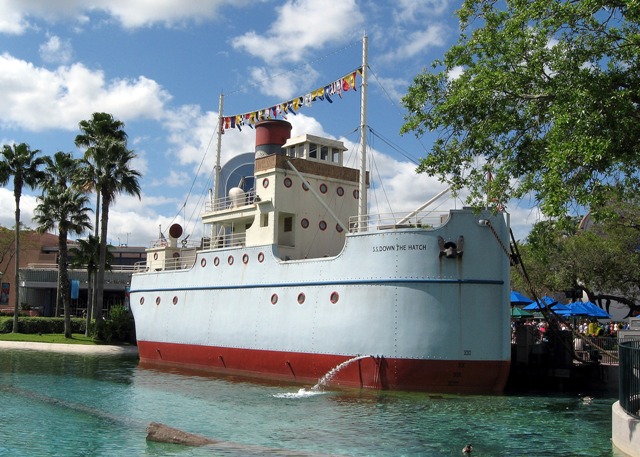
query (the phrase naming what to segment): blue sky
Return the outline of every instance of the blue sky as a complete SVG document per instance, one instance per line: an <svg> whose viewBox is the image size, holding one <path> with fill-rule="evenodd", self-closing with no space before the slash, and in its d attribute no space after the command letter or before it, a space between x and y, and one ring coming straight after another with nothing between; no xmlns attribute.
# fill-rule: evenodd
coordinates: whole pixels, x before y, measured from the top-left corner
<svg viewBox="0 0 640 457"><path fill-rule="evenodd" d="M225 94L223 113L227 115L250 112L278 104L321 87L355 70L362 62L362 37L366 32L369 42L368 124L377 135L369 137L373 187L369 200L371 212L411 211L444 188L436 178L415 174L416 160L426 155L435 136L399 136L404 111L399 101L416 74L442 56L459 36L455 13L462 0L395 0L391 1L337 0L201 0L195 1L173 0L6 0L0 3L0 122L0 144L25 143L49 156L60 150L82 155L73 145L80 121L90 119L93 112L107 112L124 122L130 147L138 155L133 166L141 172L142 199L120 194L110 212L109 242L113 244L147 245L174 222L180 222L194 238L203 234L199 218L203 197L210 187L215 154L215 133L220 92ZM293 134L311 133L343 140L354 166L358 136L360 92L349 91L332 103L318 102L287 118L293 123ZM239 153L254 151L253 129L245 128L224 133L222 162ZM524 238L540 214L526 202L511 202L508 206L516 238ZM13 227L14 204L11 184L0 190L0 226ZM31 227L36 192L26 189L21 202L22 222ZM438 208L462 207L461 201L441 199Z"/></svg>

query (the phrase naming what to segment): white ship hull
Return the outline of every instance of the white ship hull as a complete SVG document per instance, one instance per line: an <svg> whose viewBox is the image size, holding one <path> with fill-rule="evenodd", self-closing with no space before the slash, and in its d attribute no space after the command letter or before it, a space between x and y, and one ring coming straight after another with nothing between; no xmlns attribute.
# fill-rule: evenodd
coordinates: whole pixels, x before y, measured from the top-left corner
<svg viewBox="0 0 640 457"><path fill-rule="evenodd" d="M510 357L509 299L509 259L499 244L508 245L508 225L504 214L478 213L466 210L453 210L447 222L437 229L410 228L378 230L347 235L342 252L332 257L283 261L276 245L248 246L198 251L193 264L181 264L178 269L133 274L130 294L141 360L145 363L172 365L265 378L312 384L337 364L356 356L371 355L340 371L333 382L338 386L447 392L501 392L508 376ZM463 240L464 249L449 256L443 254L441 240Z"/></svg>

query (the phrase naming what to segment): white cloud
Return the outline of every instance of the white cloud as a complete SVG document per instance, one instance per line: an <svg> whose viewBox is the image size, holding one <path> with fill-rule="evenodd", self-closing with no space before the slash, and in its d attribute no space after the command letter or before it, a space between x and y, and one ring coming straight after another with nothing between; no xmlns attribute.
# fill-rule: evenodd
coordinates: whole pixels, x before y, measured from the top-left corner
<svg viewBox="0 0 640 457"><path fill-rule="evenodd" d="M157 118L162 115L164 104L171 98L155 81L142 77L132 80L121 79L108 82L101 71L93 71L81 64L59 67L53 71L35 66L31 63L13 57L5 53L0 56L0 93L4 93L4 102L0 106L0 125L17 127L33 131L41 131L52 128L69 129L76 129L78 121L87 118L95 111L109 112L119 119L126 120L138 118Z"/></svg>
<svg viewBox="0 0 640 457"><path fill-rule="evenodd" d="M0 3L0 33L15 34L22 34L30 27L29 18L51 22L64 21L73 21L81 24L85 24L90 21L89 14L95 12L100 12L112 17L125 28L137 28L160 24L171 27L180 25L186 22L199 22L216 18L220 8L226 5L240 7L252 3L247 0L201 0L195 1L173 0L111 0L107 2L100 0L6 0Z"/></svg>
<svg viewBox="0 0 640 457"><path fill-rule="evenodd" d="M251 75L250 80L256 85L263 94L281 99L287 99L294 96L299 96L303 91L308 90L310 86L318 77L318 72L306 64L300 71L292 72L274 68L256 67L249 69ZM304 78L300 78L300 74L304 74Z"/></svg>
<svg viewBox="0 0 640 457"><path fill-rule="evenodd" d="M383 59L391 61L408 59L416 56L422 53L427 49L431 47L440 47L446 45L447 31L445 24L431 24L424 29L415 31L409 34L404 41L404 44L396 49L391 53L384 54Z"/></svg>
<svg viewBox="0 0 640 457"><path fill-rule="evenodd" d="M63 40L57 36L51 36L48 40L39 47L40 55L44 62L51 63L65 64L71 61L73 53L71 44L69 40Z"/></svg>
<svg viewBox="0 0 640 457"><path fill-rule="evenodd" d="M424 19L443 14L447 9L450 2L449 0L423 0L419 1L413 0L395 0L394 17L395 22L400 24L422 22Z"/></svg>
<svg viewBox="0 0 640 457"><path fill-rule="evenodd" d="M0 225L9 228L15 227L15 201L13 193L13 186L11 180L10 185L0 188ZM31 228L37 227L32 221L34 210L37 205L36 197L33 195L29 195L30 190L25 188L20 200L21 223L25 226Z"/></svg>
<svg viewBox="0 0 640 457"><path fill-rule="evenodd" d="M360 11L355 0L344 0L337 2L333 0L289 0L277 9L277 17L267 31L251 31L232 39L233 46L237 49L242 49L254 56L261 58L266 62L286 61L291 62L297 62L307 58L310 51L323 48L327 43L335 43L347 41L351 36L362 35L360 28L364 21L364 17Z"/></svg>

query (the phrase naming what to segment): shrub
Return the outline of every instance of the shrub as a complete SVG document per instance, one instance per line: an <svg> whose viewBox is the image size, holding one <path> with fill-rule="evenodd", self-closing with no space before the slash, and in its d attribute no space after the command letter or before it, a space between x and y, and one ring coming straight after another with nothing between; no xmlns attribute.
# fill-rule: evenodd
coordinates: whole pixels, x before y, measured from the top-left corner
<svg viewBox="0 0 640 457"><path fill-rule="evenodd" d="M111 342L134 343L136 342L135 333L135 325L132 313L129 310L122 306L114 306L110 309L109 318L103 323L101 335L96 335L96 339L110 343Z"/></svg>
<svg viewBox="0 0 640 457"><path fill-rule="evenodd" d="M18 317L18 329L20 333L28 334L43 333L64 333L64 318L38 317ZM13 318L9 317L0 317L0 333L10 333L13 329ZM85 320L81 318L71 318L72 333L85 333Z"/></svg>

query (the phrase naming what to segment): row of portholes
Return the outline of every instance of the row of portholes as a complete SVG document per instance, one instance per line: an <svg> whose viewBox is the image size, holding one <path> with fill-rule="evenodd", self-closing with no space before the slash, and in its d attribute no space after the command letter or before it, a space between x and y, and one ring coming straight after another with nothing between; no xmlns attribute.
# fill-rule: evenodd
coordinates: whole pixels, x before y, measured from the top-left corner
<svg viewBox="0 0 640 457"><path fill-rule="evenodd" d="M242 257L242 261L245 265L249 263L249 255L245 253ZM234 264L235 260L233 255L229 255L226 262L230 265ZM264 255L261 251L257 256L259 264L264 261ZM213 260L214 266L219 266L220 262L220 258L216 256ZM202 258L200 263L202 268L206 267L207 263L206 258Z"/></svg>
<svg viewBox="0 0 640 457"><path fill-rule="evenodd" d="M332 304L336 304L339 300L339 296L338 292L335 291L331 293L330 297L330 301ZM304 292L300 292L297 297L297 303L301 305L306 301L306 296ZM273 293L271 297L270 301L272 305L276 305L278 302L279 298L277 294Z"/></svg>
<svg viewBox="0 0 640 457"><path fill-rule="evenodd" d="M318 224L318 228L322 231L325 231L327 228L327 224L324 220L320 220ZM303 218L300 222L303 229L307 229L308 228L310 224L308 219L307 218ZM338 233L342 233L343 229L340 225L341 224L336 224L335 228Z"/></svg>
<svg viewBox="0 0 640 457"><path fill-rule="evenodd" d="M291 177L285 177L283 183L286 188L291 188L293 184ZM319 184L319 189L322 194L326 194L328 191L328 186L324 183ZM341 185L336 188L336 194L341 197L344 195L344 189ZM264 178L262 182L264 188L267 188L269 185L269 178ZM358 200L359 197L359 190L354 188L353 193L353 197ZM303 191L308 191L309 187L304 182L301 184Z"/></svg>
<svg viewBox="0 0 640 457"><path fill-rule="evenodd" d="M335 305L339 299L339 293L335 291L330 294L330 302ZM302 305L306 300L306 295L302 292L300 292L297 297L298 304ZM275 293L271 295L270 301L272 305L276 305L279 299L278 295ZM178 305L178 297L174 296L172 300L172 305ZM161 303L161 298L158 296L155 301L156 306L159 306ZM141 297L139 302L142 306L145 301L144 297Z"/></svg>

